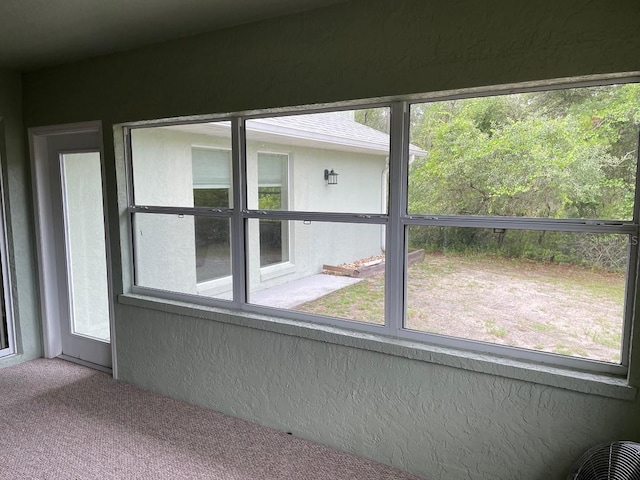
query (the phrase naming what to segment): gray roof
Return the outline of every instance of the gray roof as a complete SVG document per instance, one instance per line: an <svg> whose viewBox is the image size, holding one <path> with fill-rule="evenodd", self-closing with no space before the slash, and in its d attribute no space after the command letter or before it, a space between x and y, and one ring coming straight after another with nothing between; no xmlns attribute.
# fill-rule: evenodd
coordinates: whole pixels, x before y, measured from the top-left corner
<svg viewBox="0 0 640 480"><path fill-rule="evenodd" d="M321 142L367 149L388 153L390 149L390 138L388 134L357 122L348 117L350 112L327 112L319 113L272 117L247 120L246 125L247 131L260 131L265 133L278 134L290 137L294 136ZM426 152L415 146L410 144L410 153L417 156L426 155Z"/></svg>
<svg viewBox="0 0 640 480"><path fill-rule="evenodd" d="M350 151L389 155L390 149L390 135L357 122L350 118L353 112L325 112L318 113L247 119L245 124L248 138L267 142L307 146L345 151ZM229 136L231 123L226 121L197 124L183 124L167 127L168 128L209 135L220 135ZM411 144L409 150L410 155L425 156L426 152Z"/></svg>

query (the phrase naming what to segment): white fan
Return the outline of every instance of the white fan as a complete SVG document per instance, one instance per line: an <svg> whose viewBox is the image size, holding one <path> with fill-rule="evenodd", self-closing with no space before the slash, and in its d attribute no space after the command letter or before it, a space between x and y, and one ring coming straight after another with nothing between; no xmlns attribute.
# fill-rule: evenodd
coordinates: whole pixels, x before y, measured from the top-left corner
<svg viewBox="0 0 640 480"><path fill-rule="evenodd" d="M588 450L577 462L571 474L569 475L568 480L640 480L640 444L627 441L616 442L598 445Z"/></svg>

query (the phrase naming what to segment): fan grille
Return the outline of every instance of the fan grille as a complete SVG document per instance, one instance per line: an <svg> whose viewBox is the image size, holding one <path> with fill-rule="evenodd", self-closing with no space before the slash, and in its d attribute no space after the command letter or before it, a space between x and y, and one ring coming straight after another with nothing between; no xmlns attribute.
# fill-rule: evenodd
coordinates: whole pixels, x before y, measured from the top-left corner
<svg viewBox="0 0 640 480"><path fill-rule="evenodd" d="M596 446L587 451L578 461L573 471L567 480L640 480L640 444L632 442L615 442Z"/></svg>

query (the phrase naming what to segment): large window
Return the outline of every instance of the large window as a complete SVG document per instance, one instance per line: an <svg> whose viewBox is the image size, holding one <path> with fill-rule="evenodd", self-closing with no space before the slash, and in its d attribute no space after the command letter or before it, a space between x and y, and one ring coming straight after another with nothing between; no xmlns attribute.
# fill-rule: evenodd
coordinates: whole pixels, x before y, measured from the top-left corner
<svg viewBox="0 0 640 480"><path fill-rule="evenodd" d="M384 253L387 196L388 186L383 183L390 153L390 136L358 120L361 112L344 111L249 119L245 120L247 211L244 215L247 235L245 254L248 276L246 280L246 301L250 306L276 308L312 321L355 322L362 325L384 326L385 290ZM359 273L357 265L375 261L376 296L367 309L357 306L359 295L374 279ZM370 109L380 117L389 117L389 108ZM332 171L337 180L330 180L325 172Z"/></svg>
<svg viewBox="0 0 640 480"><path fill-rule="evenodd" d="M429 152L409 166L407 208L407 248L424 250L425 262L408 268L405 328L412 330L618 364L626 354L626 340L635 290L637 238L636 187L638 136L640 121L640 85L632 84L558 90L412 104L411 138Z"/></svg>
<svg viewBox="0 0 640 480"><path fill-rule="evenodd" d="M197 295L195 302L236 307L308 321L333 324L392 336L584 369L621 374L626 372L637 279L638 235L637 167L640 124L640 85L631 83L418 102L399 102L359 110L249 117L233 116L226 122L131 128L131 156L135 205L130 208L134 227L135 289L157 295ZM153 202L138 202L138 188L145 192L173 192L173 204L162 194ZM178 159L176 137L186 144L208 146ZM193 177L188 185L191 205L181 200L182 171ZM208 291L197 285L213 279ZM171 176L161 169L171 165Z"/></svg>

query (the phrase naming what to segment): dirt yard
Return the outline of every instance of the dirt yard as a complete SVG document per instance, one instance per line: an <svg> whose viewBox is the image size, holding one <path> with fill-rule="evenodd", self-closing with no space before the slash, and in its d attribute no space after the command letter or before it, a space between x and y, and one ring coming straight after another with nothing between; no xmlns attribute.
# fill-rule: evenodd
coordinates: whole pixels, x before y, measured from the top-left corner
<svg viewBox="0 0 640 480"><path fill-rule="evenodd" d="M621 273L609 273L574 266L485 257L427 255L424 262L410 266L408 279L407 328L416 330L610 362L619 362L623 312L625 275ZM382 324L384 290L383 275L379 274L302 306L299 310Z"/></svg>

